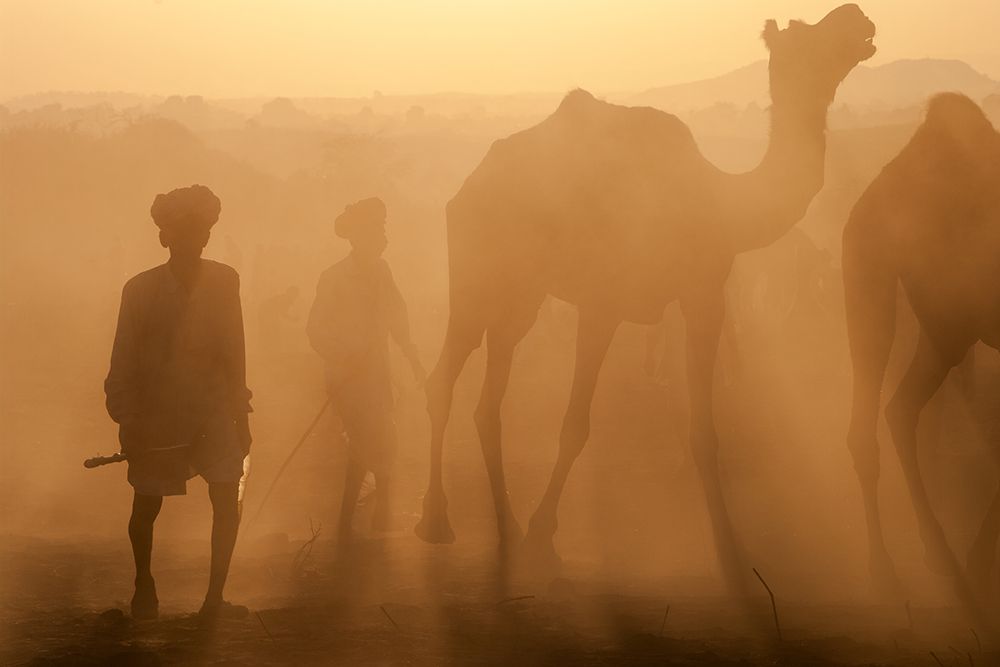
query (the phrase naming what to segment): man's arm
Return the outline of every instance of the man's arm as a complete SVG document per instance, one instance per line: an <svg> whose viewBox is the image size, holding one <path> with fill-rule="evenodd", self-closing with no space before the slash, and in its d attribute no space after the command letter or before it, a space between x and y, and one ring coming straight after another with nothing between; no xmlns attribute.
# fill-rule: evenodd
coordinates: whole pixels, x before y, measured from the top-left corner
<svg viewBox="0 0 1000 667"><path fill-rule="evenodd" d="M227 378L230 392L229 400L231 413L236 424L239 440L245 454L249 452L252 439L249 427L248 414L253 411L250 402L252 394L246 383L245 339L240 292L239 275L233 270L232 279L233 283L228 291L229 295L225 309L226 315L226 342L224 347Z"/></svg>
<svg viewBox="0 0 1000 667"><path fill-rule="evenodd" d="M328 369L336 376L343 373L347 366L349 357L347 346L337 340L337 332L340 325L338 316L343 304L338 304L336 288L329 276L326 274L321 277L317 287L316 295L308 316L306 329L311 346L325 361Z"/></svg>
<svg viewBox="0 0 1000 667"><path fill-rule="evenodd" d="M140 388L138 334L134 285L130 282L123 288L109 372L104 383L106 398L106 407L111 418L120 425L119 438L123 452L140 444L139 413Z"/></svg>
<svg viewBox="0 0 1000 667"><path fill-rule="evenodd" d="M411 338L407 306L387 264L386 267L386 278L389 296L389 322L390 334L399 347L410 364L414 376L419 384L423 384L426 378L426 374L419 357L419 353Z"/></svg>

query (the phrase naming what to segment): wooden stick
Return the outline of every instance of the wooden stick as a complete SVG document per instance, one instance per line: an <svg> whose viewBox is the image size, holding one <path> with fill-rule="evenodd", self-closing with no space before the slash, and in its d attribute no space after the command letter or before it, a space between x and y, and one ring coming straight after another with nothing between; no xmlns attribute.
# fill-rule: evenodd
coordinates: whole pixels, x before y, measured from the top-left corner
<svg viewBox="0 0 1000 667"><path fill-rule="evenodd" d="M382 604L379 607L388 620L390 621L397 631L401 631L400 627L387 611Z"/></svg>
<svg viewBox="0 0 1000 667"><path fill-rule="evenodd" d="M776 628L779 641L783 641L775 600L773 593L768 585L756 568L752 568L754 573L760 581L766 590L770 598Z"/></svg>
<svg viewBox="0 0 1000 667"><path fill-rule="evenodd" d="M496 603L496 606L500 606L507 603L535 598L535 595L524 595L503 599Z"/></svg>
<svg viewBox="0 0 1000 667"><path fill-rule="evenodd" d="M660 636L662 637L667 619L670 609L670 604L668 604L666 608L664 616L661 625L660 632Z"/></svg>
<svg viewBox="0 0 1000 667"><path fill-rule="evenodd" d="M255 611L255 614L265 632L272 642L276 642L276 641L268 629L263 620L260 613Z"/></svg>
<svg viewBox="0 0 1000 667"><path fill-rule="evenodd" d="M929 651L929 652L931 656L940 667L944 667L944 665L942 662L933 651Z"/></svg>
<svg viewBox="0 0 1000 667"><path fill-rule="evenodd" d="M976 641L978 649L979 654L982 656L983 651L982 646L980 639L974 628L969 627L970 631L974 637Z"/></svg>
<svg viewBox="0 0 1000 667"><path fill-rule="evenodd" d="M318 413L312 421L295 446L290 452L276 474L258 506L256 512L244 528L244 531L259 518L262 511L286 468L311 434L331 403L331 399L327 398Z"/></svg>

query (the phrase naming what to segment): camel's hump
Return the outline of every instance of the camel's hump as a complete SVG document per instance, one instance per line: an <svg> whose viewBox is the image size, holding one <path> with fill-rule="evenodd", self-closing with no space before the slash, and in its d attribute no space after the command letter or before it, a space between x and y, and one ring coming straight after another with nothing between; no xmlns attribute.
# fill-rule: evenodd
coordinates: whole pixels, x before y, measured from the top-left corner
<svg viewBox="0 0 1000 667"><path fill-rule="evenodd" d="M948 92L934 95L928 103L926 114L919 136L936 136L938 140L945 139L955 140L968 145L977 145L990 142L996 131L983 110L971 98L959 93Z"/></svg>
<svg viewBox="0 0 1000 667"><path fill-rule="evenodd" d="M597 98L589 92L583 89L575 89L566 94L555 111L549 118L592 117L597 115L624 121L638 122L642 120L667 126L678 131L682 134L691 134L688 128L677 116L653 107L645 106L628 106L611 103Z"/></svg>

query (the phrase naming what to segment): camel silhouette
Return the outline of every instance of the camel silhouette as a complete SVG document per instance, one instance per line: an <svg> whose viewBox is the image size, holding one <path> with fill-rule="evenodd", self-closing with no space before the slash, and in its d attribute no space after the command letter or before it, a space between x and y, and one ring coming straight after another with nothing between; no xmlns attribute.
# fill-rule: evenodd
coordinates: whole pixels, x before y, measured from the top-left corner
<svg viewBox="0 0 1000 667"><path fill-rule="evenodd" d="M969 588L930 504L918 466L916 428L921 411L942 384L951 369L961 363L977 340L1000 349L1000 136L979 107L965 96L946 92L931 99L924 121L901 152L886 166L857 202L844 229L843 268L849 336L854 373L852 415L847 439L861 486L868 528L870 567L873 583L883 592L899 592L900 585L884 543L878 504L879 452L876 434L882 385L895 331L897 285L901 284L921 329L915 354L884 412L906 478L930 567L954 578L960 599L972 610L975 606ZM993 567L1000 524L1000 495L998 491L967 557L969 573L983 582Z"/></svg>
<svg viewBox="0 0 1000 667"><path fill-rule="evenodd" d="M443 349L426 387L432 431L430 481L416 535L431 543L453 542L442 481L442 445L456 380L471 352L486 338L488 364L475 418L495 504L501 548L520 542L522 533L509 504L502 462L500 410L516 346L535 321L538 309L547 293L579 307L575 372L559 441L558 458L545 494L529 525L525 543L535 555L557 560L552 541L557 525L557 505L571 467L589 437L591 401L602 363L617 326L624 321L645 324L659 322L667 304L679 299L686 320L688 381L691 398L690 440L704 488L718 554L727 582L740 586L745 578L717 470L718 439L713 421L712 378L724 310L723 287L736 254L772 243L799 221L824 181L826 114L839 84L857 64L873 55L875 26L856 5L843 5L814 25L794 21L781 31L774 20L765 23L763 38L770 52L771 142L758 169L742 174L723 173L701 155L691 132L677 117L649 107L625 107L602 102L581 89L568 93L554 113L533 127L496 141L447 206L450 289L450 312Z"/></svg>

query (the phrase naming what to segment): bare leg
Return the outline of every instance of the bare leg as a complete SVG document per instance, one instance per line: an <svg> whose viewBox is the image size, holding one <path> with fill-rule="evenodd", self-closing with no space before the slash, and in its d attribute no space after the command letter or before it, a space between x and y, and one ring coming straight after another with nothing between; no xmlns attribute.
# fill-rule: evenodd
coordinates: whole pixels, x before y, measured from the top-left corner
<svg viewBox="0 0 1000 667"><path fill-rule="evenodd" d="M372 521L372 526L374 530L381 531L386 531L392 529L392 523L391 504L390 500L391 494L391 476L387 473L380 473L375 475L375 506Z"/></svg>
<svg viewBox="0 0 1000 667"><path fill-rule="evenodd" d="M442 353L426 384L427 408L431 422L430 479L428 489L423 501L423 515L413 531L422 540L432 543L453 543L455 538L447 514L447 500L444 493L442 474L442 458L444 434L450 412L454 385L469 355L479 346L485 327L458 327L453 317L449 323Z"/></svg>
<svg viewBox="0 0 1000 667"><path fill-rule="evenodd" d="M203 610L218 606L223 601L223 592L237 536L239 524L238 495L238 482L209 483L209 494L213 510L213 520L211 542L212 551L211 556L210 577Z"/></svg>
<svg viewBox="0 0 1000 667"><path fill-rule="evenodd" d="M724 318L724 299L721 289L702 292L682 300L682 307L687 323L687 375L691 405L690 426L690 443L692 454L700 475L712 524L716 550L725 580L731 591L740 597L747 597L746 576L749 569L744 563L742 550L735 537L720 481L718 467L718 439L714 423L713 400L713 377L716 355Z"/></svg>
<svg viewBox="0 0 1000 667"><path fill-rule="evenodd" d="M526 545L535 555L552 560L558 560L552 541L557 527L557 508L565 484L572 465L584 447L590 431L590 409L600 369L620 320L581 307L578 325L575 372L568 406L561 429L558 458L542 500L530 521Z"/></svg>
<svg viewBox="0 0 1000 667"><path fill-rule="evenodd" d="M347 541L351 536L353 516L366 472L363 465L349 458L345 475L345 480L338 523L338 537L340 541Z"/></svg>
<svg viewBox="0 0 1000 667"><path fill-rule="evenodd" d="M527 328L519 326L515 332L509 327L502 330L489 329L487 336L488 353L486 370L480 400L475 413L475 419L485 463L490 481L491 491L496 513L500 547L504 549L520 543L522 536L521 529L511 510L502 461L501 430L501 406L508 383L515 346Z"/></svg>
<svg viewBox="0 0 1000 667"><path fill-rule="evenodd" d="M873 587L881 594L899 598L901 587L892 561L885 546L878 497L878 485L880 474L880 456L877 430L882 384L895 332L897 279L880 265L869 243L863 243L849 235L845 237L844 262L845 301L853 374L852 412L847 440L861 488L866 520L869 551L869 569Z"/></svg>
<svg viewBox="0 0 1000 667"><path fill-rule="evenodd" d="M933 511L923 483L918 463L916 433L919 416L922 409L942 384L952 365L939 352L926 334L922 333L915 355L904 377L886 409L886 416L908 485L913 506L917 517L929 564L952 578L956 595L974 621L981 622L982 613L964 578L964 574Z"/></svg>
<svg viewBox="0 0 1000 667"><path fill-rule="evenodd" d="M133 499L132 511L128 527L128 531L133 553L136 571L134 595L131 602L131 613L135 619L155 619L158 614L158 600L156 594L155 583L150 571L154 524L162 505L162 497L141 495L136 492Z"/></svg>

